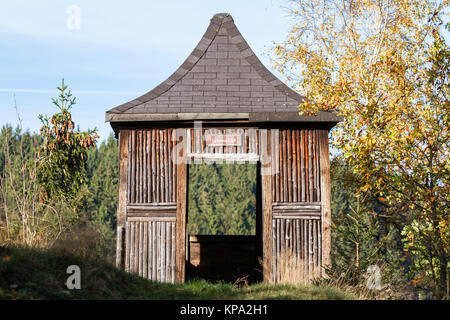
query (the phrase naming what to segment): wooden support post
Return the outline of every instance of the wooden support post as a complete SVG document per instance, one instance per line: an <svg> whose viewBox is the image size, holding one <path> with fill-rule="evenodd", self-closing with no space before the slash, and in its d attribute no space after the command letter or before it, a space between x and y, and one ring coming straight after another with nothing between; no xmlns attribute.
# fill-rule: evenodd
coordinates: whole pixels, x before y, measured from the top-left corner
<svg viewBox="0 0 450 320"><path fill-rule="evenodd" d="M177 203L176 226L176 261L175 280L177 283L181 283L185 281L186 247L186 221L187 185L187 165L185 157L186 153L186 139L184 136L182 142L177 142L183 144L183 148L176 148L177 152L177 165L176 163L177 171Z"/></svg>
<svg viewBox="0 0 450 320"><path fill-rule="evenodd" d="M272 151L271 135L271 131L267 130L266 140L268 145L260 149L262 150L261 159L265 161L263 164L265 168L260 167L263 173L262 178L262 203L263 225L263 274L264 282L273 282L272 270L273 254L272 242L273 238L272 234L273 230L272 221L272 184L273 176L272 159L271 155Z"/></svg>
<svg viewBox="0 0 450 320"><path fill-rule="evenodd" d="M123 270L124 268L124 234L125 228L122 226L118 225L117 227L116 242L116 267Z"/></svg>
<svg viewBox="0 0 450 320"><path fill-rule="evenodd" d="M125 241L123 241L124 237L124 232L126 221L127 188L128 172L128 154L129 130L121 130L119 133L119 143L120 147L119 154L119 188L117 218L117 234L116 261L117 268L124 269L124 254Z"/></svg>
<svg viewBox="0 0 450 320"><path fill-rule="evenodd" d="M329 149L328 130L321 130L320 133L319 145L320 171L320 183L321 205L321 214L322 236L322 261L321 268L330 265L331 261L331 189Z"/></svg>

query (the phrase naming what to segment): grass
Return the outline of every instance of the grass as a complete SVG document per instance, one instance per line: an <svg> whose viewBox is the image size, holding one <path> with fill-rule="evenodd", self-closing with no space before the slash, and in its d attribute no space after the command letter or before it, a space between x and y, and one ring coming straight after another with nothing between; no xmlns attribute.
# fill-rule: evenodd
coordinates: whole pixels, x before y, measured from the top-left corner
<svg viewBox="0 0 450 320"><path fill-rule="evenodd" d="M100 259L84 258L60 251L0 246L0 299L163 299L167 300L178 299L221 299L225 300L234 299L300 299L304 300L319 299L323 300L340 299L356 299L356 296L333 287L305 286L285 284L272 285L261 283L245 286L239 286L225 282L213 283L202 280L192 280L182 284L157 283L120 271L112 265ZM68 290L65 284L70 274L66 274L66 270L69 265L78 265L81 270L81 290Z"/></svg>

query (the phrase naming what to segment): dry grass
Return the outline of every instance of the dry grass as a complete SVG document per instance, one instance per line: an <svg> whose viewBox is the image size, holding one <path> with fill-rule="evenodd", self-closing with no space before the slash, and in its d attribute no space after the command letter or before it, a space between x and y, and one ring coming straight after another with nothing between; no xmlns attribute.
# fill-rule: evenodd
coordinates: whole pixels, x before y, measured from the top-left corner
<svg viewBox="0 0 450 320"><path fill-rule="evenodd" d="M310 266L309 262L302 259L298 259L296 256L291 254L287 255L284 252L278 256L276 267L277 271L277 282L280 283L292 284L301 285L307 285L311 283L316 279L320 277L321 269L317 266L315 267L311 264Z"/></svg>

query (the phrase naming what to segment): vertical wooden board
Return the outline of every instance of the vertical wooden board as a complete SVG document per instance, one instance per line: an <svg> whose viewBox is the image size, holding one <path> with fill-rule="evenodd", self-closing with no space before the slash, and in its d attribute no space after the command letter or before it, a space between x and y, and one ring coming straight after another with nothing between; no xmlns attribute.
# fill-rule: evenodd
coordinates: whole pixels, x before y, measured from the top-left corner
<svg viewBox="0 0 450 320"><path fill-rule="evenodd" d="M165 271L166 277L166 282L171 282L170 263L171 265L171 244L172 246L171 239L171 225L170 221L165 223L166 227L166 267Z"/></svg>
<svg viewBox="0 0 450 320"><path fill-rule="evenodd" d="M125 256L125 269L128 273L130 270L130 252L131 234L131 228L130 223L127 222L126 225L126 232L125 251L126 249Z"/></svg>
<svg viewBox="0 0 450 320"><path fill-rule="evenodd" d="M308 265L309 273L308 271L309 279L310 280L312 279L313 271L313 253L312 226L312 220L308 220Z"/></svg>
<svg viewBox="0 0 450 320"><path fill-rule="evenodd" d="M287 177L287 185L284 187L287 188L287 200L288 202L292 202L292 186L293 182L292 175L292 168L291 141L292 137L291 134L291 130L289 129L287 130L286 131L286 157Z"/></svg>
<svg viewBox="0 0 450 320"><path fill-rule="evenodd" d="M285 240L286 242L285 233L285 219L279 219L280 221L280 257L282 264L282 273L285 274L286 272L287 260L286 251Z"/></svg>
<svg viewBox="0 0 450 320"><path fill-rule="evenodd" d="M131 156L132 152L131 148L132 140L131 141L132 135L130 130L126 130L128 138L128 144L127 142L128 148L127 156L128 160L126 165L127 173L127 183L126 187L127 193L127 200L130 204L132 202L131 199ZM124 130L123 130L124 132L126 131Z"/></svg>
<svg viewBox="0 0 450 320"><path fill-rule="evenodd" d="M148 203L147 190L148 186L147 177L147 171L148 165L147 158L148 160L147 145L147 130L143 130L142 136L143 138L142 148L144 149L142 150L143 156L143 175L142 173L143 179L143 201L144 203Z"/></svg>
<svg viewBox="0 0 450 320"><path fill-rule="evenodd" d="M201 130L200 131L200 138L201 152L204 153L206 152L206 140L204 138L204 133L205 129Z"/></svg>
<svg viewBox="0 0 450 320"><path fill-rule="evenodd" d="M199 129L193 129L192 133L193 137L193 141L194 145L193 144L193 149L195 153L200 153L204 152L202 150L201 136L201 133Z"/></svg>
<svg viewBox="0 0 450 320"><path fill-rule="evenodd" d="M135 152L136 156L135 161L136 171L135 175L136 193L136 203L140 203L141 202L140 195L140 186L141 188L140 181L140 163L141 165L140 156L140 150L141 152L140 143L140 130L136 130L136 143Z"/></svg>
<svg viewBox="0 0 450 320"><path fill-rule="evenodd" d="M156 163L155 170L155 178L156 188L155 202L161 202L160 195L160 145L160 137L159 130L155 130L156 137L156 141L154 142L155 146Z"/></svg>
<svg viewBox="0 0 450 320"><path fill-rule="evenodd" d="M123 256L124 246L124 228L123 226L117 225L116 232L116 267L123 270L124 266L124 260Z"/></svg>
<svg viewBox="0 0 450 320"><path fill-rule="evenodd" d="M289 231L290 238L290 254L294 268L296 268L296 243L295 238L296 240L295 227L295 220L298 220L296 219L292 219L290 225L290 233Z"/></svg>
<svg viewBox="0 0 450 320"><path fill-rule="evenodd" d="M320 134L319 147L320 169L321 200L321 213L322 235L322 267L330 265L331 259L331 190L329 153L328 130L321 130Z"/></svg>
<svg viewBox="0 0 450 320"><path fill-rule="evenodd" d="M319 152L319 130L314 130L315 138L315 142L314 146L315 150L315 180L316 192L316 196L315 200L316 202L320 202L320 171Z"/></svg>
<svg viewBox="0 0 450 320"><path fill-rule="evenodd" d="M118 225L125 226L126 209L127 197L127 183L129 178L128 171L128 152L129 130L121 130L119 134L119 140L120 145L119 156L119 185L118 208L118 218L117 216Z"/></svg>
<svg viewBox="0 0 450 320"><path fill-rule="evenodd" d="M272 169L269 171L266 166L265 175L261 176L262 210L262 221L263 225L262 229L263 237L263 275L264 281L269 282L273 278L271 274L275 271L272 270L273 262L272 264L274 246L273 245L272 208L272 197L273 193L272 191L273 187L272 183L273 179L273 175L268 173L272 173ZM265 164L272 167L272 155L271 140L272 134L270 130L267 130L266 141L267 139L266 158Z"/></svg>
<svg viewBox="0 0 450 320"><path fill-rule="evenodd" d="M172 184L173 180L173 170L172 151L172 147L173 149L172 142L172 138L171 140L172 134L172 129L169 129L168 132L167 136L168 150L168 178L167 176L168 184L168 192L169 194L168 201L172 202L174 201L174 197L173 195L174 193Z"/></svg>
<svg viewBox="0 0 450 320"><path fill-rule="evenodd" d="M279 161L280 153L278 149L280 144L279 133L277 129L274 129L270 130L271 135L272 151L272 158L273 162L272 163L274 167L272 170L273 177L272 182L272 187L274 191L274 196L273 201L276 202L280 201L279 180L280 182L280 170Z"/></svg>
<svg viewBox="0 0 450 320"><path fill-rule="evenodd" d="M276 225L277 233L276 237L277 247L276 249L277 253L277 271L276 282L279 282L282 271L283 273L282 267L280 262L281 246L281 232L280 219L276 219Z"/></svg>
<svg viewBox="0 0 450 320"><path fill-rule="evenodd" d="M257 262L261 259L264 267L264 219L262 191L262 173L261 162L257 162L256 177L256 215L255 228L256 248L256 252L255 261Z"/></svg>
<svg viewBox="0 0 450 320"><path fill-rule="evenodd" d="M308 198L310 202L313 201L313 184L314 180L313 173L313 168L314 164L313 160L312 143L313 145L312 138L312 131L308 130L308 180L308 188L309 186L308 193Z"/></svg>
<svg viewBox="0 0 450 320"><path fill-rule="evenodd" d="M159 222L155 222L156 224L156 266L157 268L156 279L159 283L161 280L161 222L157 221Z"/></svg>
<svg viewBox="0 0 450 320"><path fill-rule="evenodd" d="M134 242L135 250L135 271L139 276L139 271L140 251L140 222L136 222L135 225L135 244Z"/></svg>
<svg viewBox="0 0 450 320"><path fill-rule="evenodd" d="M171 163L169 153L169 137L168 130L165 130L165 163L166 161L165 168L165 173L164 171L165 177L165 192L166 196L164 201L169 202L171 201L170 196L170 186L169 182L171 177L169 175L169 168Z"/></svg>
<svg viewBox="0 0 450 320"><path fill-rule="evenodd" d="M166 222L161 222L161 253L160 257L161 261L161 281L164 282L166 281L166 226Z"/></svg>
<svg viewBox="0 0 450 320"><path fill-rule="evenodd" d="M310 147L310 152L311 166L310 164L311 175L310 180L311 178L311 201L315 202L316 190L316 186L315 181L316 183L315 172L316 174L315 167L316 162L315 155L315 147L314 149L315 139L314 130L309 130L311 135L309 149Z"/></svg>
<svg viewBox="0 0 450 320"><path fill-rule="evenodd" d="M176 243L176 232L175 223L172 222L171 225L171 238L172 236L171 244L172 242L171 249L171 282L174 283L175 281L175 259L176 253L175 255Z"/></svg>
<svg viewBox="0 0 450 320"><path fill-rule="evenodd" d="M319 132L318 130L314 130L314 161L314 172L315 182L314 180L315 188L315 202L319 202L320 200L320 173L319 152Z"/></svg>
<svg viewBox="0 0 450 320"><path fill-rule="evenodd" d="M272 273L271 278L273 283L277 282L276 281L277 268L276 267L277 256L276 255L276 223L275 219L272 219Z"/></svg>
<svg viewBox="0 0 450 320"><path fill-rule="evenodd" d="M145 272L145 276L148 280L152 278L152 235L151 223L150 221L145 224L145 245L146 243L145 250L146 248L145 255L145 266L144 270Z"/></svg>
<svg viewBox="0 0 450 320"><path fill-rule="evenodd" d="M141 277L143 274L143 240L144 242L143 235L143 222L140 222L138 223L139 227L139 254L138 258L139 264L139 268L138 272Z"/></svg>
<svg viewBox="0 0 450 320"><path fill-rule="evenodd" d="M286 147L287 143L286 138L286 130L282 130L282 139L283 137L282 144L282 157L281 159L283 171L282 169L283 181L283 182L281 186L282 188L283 200L281 201L286 202L288 201L288 189L287 168L287 158L286 153L287 155Z"/></svg>
<svg viewBox="0 0 450 320"><path fill-rule="evenodd" d="M147 130L147 142L146 146L147 154L147 162L146 166L147 178L147 203L151 203L152 201L152 148L152 132L151 130Z"/></svg>
<svg viewBox="0 0 450 320"><path fill-rule="evenodd" d="M185 156L186 141L182 141L183 147L180 151L180 153L176 155L178 159L177 164L177 197L176 242L176 264L175 281L180 283L185 281L185 270L186 248L186 219L187 187L187 168Z"/></svg>
<svg viewBox="0 0 450 320"><path fill-rule="evenodd" d="M310 196L309 189L310 191L309 180L309 169L310 165L309 160L309 147L308 149L309 143L309 138L308 136L309 130L304 130L304 157L305 165L304 170L305 168L305 196L306 200L304 201L310 202Z"/></svg>
<svg viewBox="0 0 450 320"><path fill-rule="evenodd" d="M313 263L314 271L313 276L316 277L317 277L317 273L316 275L317 269L317 229L316 227L317 225L315 220L312 220L313 228L312 227L313 239Z"/></svg>
<svg viewBox="0 0 450 320"><path fill-rule="evenodd" d="M135 241L134 245L135 249L135 273L139 274L139 260L140 256L139 252L140 238L140 227L139 222L136 222L135 225Z"/></svg>
<svg viewBox="0 0 450 320"><path fill-rule="evenodd" d="M303 225L303 257L304 271L304 275L307 279L308 273L308 249L307 244L308 244L307 225L307 221L309 220L304 220L302 221Z"/></svg>
<svg viewBox="0 0 450 320"><path fill-rule="evenodd" d="M135 137L136 133L135 129L130 131L131 135L131 151L130 160L131 168L130 172L131 176L130 187L131 192L130 193L130 201L131 203L135 203L135 195L136 187L135 189L136 184L135 167L136 163L135 150Z"/></svg>
<svg viewBox="0 0 450 320"><path fill-rule="evenodd" d="M297 171L297 148L298 144L297 135L298 130L292 130L292 157L293 155L292 164L292 174L293 186L292 197L293 195L292 201L297 203L298 199L298 187L297 180L298 182Z"/></svg>
<svg viewBox="0 0 450 320"><path fill-rule="evenodd" d="M318 258L319 276L320 278L322 275L322 238L321 236L322 232L320 220L318 220Z"/></svg>
<svg viewBox="0 0 450 320"><path fill-rule="evenodd" d="M157 202L156 197L156 146L155 142L156 138L156 134L154 129L152 129L151 131L150 129L151 135L151 146L150 150L151 156L151 161L150 168L151 174L150 172L151 178L151 188L150 192L151 196L151 202L153 203Z"/></svg>
<svg viewBox="0 0 450 320"><path fill-rule="evenodd" d="M295 236L296 240L296 256L297 266L300 266L300 261L301 257L300 255L301 247L300 228L300 219L296 219L295 222L295 228L296 232Z"/></svg>
<svg viewBox="0 0 450 320"><path fill-rule="evenodd" d="M268 131L270 135L268 139L268 143L270 143L270 149L268 148L270 151L271 156L270 160L271 168L271 182L272 186L271 191L272 189L272 201L276 201L276 180L275 182L276 176L276 167L274 162L276 161L276 157L275 148L276 143L273 143L274 136L272 130L266 130Z"/></svg>
<svg viewBox="0 0 450 320"><path fill-rule="evenodd" d="M295 177L297 185L297 199L296 201L300 202L301 200L301 162L300 157L301 159L300 148L300 130L295 130L296 146L295 144L296 154L296 159L295 163L296 171L296 177Z"/></svg>
<svg viewBox="0 0 450 320"><path fill-rule="evenodd" d="M142 246L142 276L145 278L147 278L147 267L148 261L147 263L148 241L148 236L147 232L148 228L147 226L148 222L142 222L143 227L142 232L142 241L143 239Z"/></svg>
<svg viewBox="0 0 450 320"><path fill-rule="evenodd" d="M178 168L175 162L173 165L173 190L174 202L177 202L177 186ZM177 141L173 140L173 145L174 147L173 152L175 153L175 148L176 142ZM177 156L178 155L174 154L173 159L177 159ZM175 137L175 133L174 131L174 135Z"/></svg>
<svg viewBox="0 0 450 320"><path fill-rule="evenodd" d="M144 202L143 193L144 184L143 173L144 169L143 152L143 130L140 130L139 133L139 161L140 165L139 176L139 194L140 202L142 203Z"/></svg>
<svg viewBox="0 0 450 320"><path fill-rule="evenodd" d="M152 241L151 245L152 249L152 278L150 278L154 281L157 281L157 235L156 222L153 221L151 224L152 224Z"/></svg>
<svg viewBox="0 0 450 320"><path fill-rule="evenodd" d="M290 237L290 226L291 222L290 219L285 219L285 236L286 234L285 243L285 247L286 263L288 267L291 261L291 255L290 248L291 244Z"/></svg>
<svg viewBox="0 0 450 320"><path fill-rule="evenodd" d="M142 137L143 131L139 129L139 135L138 154L139 174L138 178L139 184L138 182L139 190L139 201L140 203L144 202L143 199L143 141Z"/></svg>
<svg viewBox="0 0 450 320"><path fill-rule="evenodd" d="M135 203L139 203L139 160L138 156L139 150L139 143L138 130L135 130L134 152L134 164L135 168L134 173L134 182L135 186L134 193L135 191L134 200Z"/></svg>
<svg viewBox="0 0 450 320"><path fill-rule="evenodd" d="M131 229L130 248L130 272L134 273L135 271L135 242L136 244L135 237L135 223L133 222L129 224L131 224Z"/></svg>
<svg viewBox="0 0 450 320"><path fill-rule="evenodd" d="M126 206L128 195L128 191L127 193L128 185L127 187L129 176L128 171L129 139L129 130L121 130L119 133L119 176L118 197L117 220L117 237L122 237L119 234L120 228L124 228L126 223ZM122 238L118 238L119 242L116 251L116 264L118 268L123 268L125 264L124 259L124 245L127 241L123 241Z"/></svg>
<svg viewBox="0 0 450 320"><path fill-rule="evenodd" d="M304 147L305 143L305 139L304 134L305 130L301 130L300 133L300 162L301 176L300 174L301 182L301 201L304 202L306 201L306 185L305 180L306 182L305 167L305 149Z"/></svg>
<svg viewBox="0 0 450 320"><path fill-rule="evenodd" d="M160 191L160 196L159 201L161 202L165 202L165 193L164 182L165 178L164 173L165 164L164 143L164 130L160 130L159 132L160 138L159 144L160 156L160 169L158 175L159 173L160 181L159 185Z"/></svg>
<svg viewBox="0 0 450 320"><path fill-rule="evenodd" d="M134 244L133 246L134 238L134 223L128 223L130 224L129 249L129 272L131 273L133 272L134 256Z"/></svg>
<svg viewBox="0 0 450 320"><path fill-rule="evenodd" d="M283 196L282 186L283 184L283 160L282 135L282 130L280 130L279 133L279 138L278 153L279 173L278 178L278 182L277 186L279 194L277 201L282 202L284 201Z"/></svg>
<svg viewBox="0 0 450 320"><path fill-rule="evenodd" d="M271 140L270 138L271 146L271 162L272 170L271 168L272 174L272 199L275 203L277 200L277 185L276 178L277 180L276 158L277 160L276 145L279 143L276 141L274 141L275 137L275 130L269 130L271 135Z"/></svg>

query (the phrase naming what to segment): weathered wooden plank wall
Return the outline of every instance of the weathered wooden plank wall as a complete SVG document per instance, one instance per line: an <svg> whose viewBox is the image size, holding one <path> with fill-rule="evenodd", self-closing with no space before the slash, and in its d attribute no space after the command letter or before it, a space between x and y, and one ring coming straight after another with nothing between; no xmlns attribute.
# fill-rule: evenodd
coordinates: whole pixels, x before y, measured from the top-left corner
<svg viewBox="0 0 450 320"><path fill-rule="evenodd" d="M278 131L278 141L273 143L272 152L273 161L278 169L272 176L272 248L271 278L272 282L291 281L301 281L308 282L321 275L322 257L321 198L319 140L321 136L320 130L308 129L284 129Z"/></svg>
<svg viewBox="0 0 450 320"><path fill-rule="evenodd" d="M125 270L155 281L168 282L174 282L176 277L176 219L177 207L176 203L177 195L177 167L172 160L173 143L172 138L173 129L142 129L140 130L130 130L128 135L127 192L125 246Z"/></svg>
<svg viewBox="0 0 450 320"><path fill-rule="evenodd" d="M161 221L159 219L135 218L130 217L127 222L127 228L126 232L127 238L125 252L126 250L125 270L129 272L138 274L138 275L155 281L168 282L175 282L175 222Z"/></svg>
<svg viewBox="0 0 450 320"><path fill-rule="evenodd" d="M185 138L183 153L174 155L175 129L138 129L121 131L119 215L120 226L125 228L123 257L125 269L156 281L184 281L186 252L186 164L179 159L225 161L262 161L261 170L271 167L270 175L266 171L261 180L262 188L261 206L263 241L264 280L274 282L280 282L301 275L307 281L321 275L321 266L329 261L330 241L329 176L328 131L315 129L291 129L221 128L191 128L181 130ZM207 145L205 137L212 129L215 134L239 133L243 139L238 145L218 146ZM177 165L172 159L178 159Z"/></svg>
<svg viewBox="0 0 450 320"><path fill-rule="evenodd" d="M129 137L129 151L128 182L128 203L176 203L176 165L171 161L173 152L172 129L148 129L146 130L131 130Z"/></svg>

